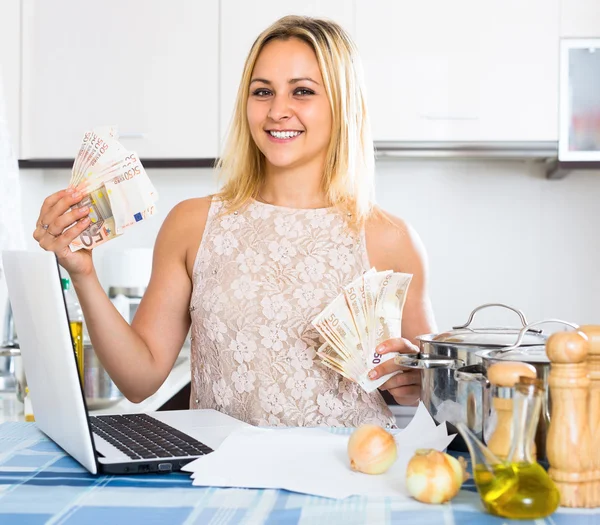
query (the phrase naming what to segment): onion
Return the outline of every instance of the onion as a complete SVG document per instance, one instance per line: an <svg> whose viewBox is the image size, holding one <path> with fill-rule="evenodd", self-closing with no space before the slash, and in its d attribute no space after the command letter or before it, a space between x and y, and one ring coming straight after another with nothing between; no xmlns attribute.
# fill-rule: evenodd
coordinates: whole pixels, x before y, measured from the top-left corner
<svg viewBox="0 0 600 525"><path fill-rule="evenodd" d="M463 457L458 460L447 454L431 449L421 449L416 451L414 455L407 465L406 476L406 484L409 494L419 501L426 503L443 503L449 501L458 493L464 480L468 478L466 471L466 463Z"/></svg>
<svg viewBox="0 0 600 525"><path fill-rule="evenodd" d="M397 457L397 449L394 437L384 429L378 426L366 424L361 426L354 431L348 442L348 454L350 461L350 465L353 470L369 474L381 474L388 470L395 461Z"/></svg>

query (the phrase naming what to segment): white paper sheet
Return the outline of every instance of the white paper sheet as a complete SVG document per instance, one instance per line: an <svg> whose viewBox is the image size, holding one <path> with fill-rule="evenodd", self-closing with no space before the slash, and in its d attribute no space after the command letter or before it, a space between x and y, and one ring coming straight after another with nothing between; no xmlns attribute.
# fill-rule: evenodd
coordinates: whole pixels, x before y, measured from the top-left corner
<svg viewBox="0 0 600 525"><path fill-rule="evenodd" d="M421 402L413 419L406 428L395 435L398 446L398 459L386 473L379 475L369 475L352 471L347 454L348 435L334 434L324 429L312 428L277 429L245 428L231 434L216 451L183 467L184 471L192 472L193 484L197 486L205 486L283 489L308 494L332 498L344 498L352 495L387 496L409 499L404 482L406 467L415 450L422 448L434 448L443 451L455 436L448 436L445 425L437 426Z"/></svg>

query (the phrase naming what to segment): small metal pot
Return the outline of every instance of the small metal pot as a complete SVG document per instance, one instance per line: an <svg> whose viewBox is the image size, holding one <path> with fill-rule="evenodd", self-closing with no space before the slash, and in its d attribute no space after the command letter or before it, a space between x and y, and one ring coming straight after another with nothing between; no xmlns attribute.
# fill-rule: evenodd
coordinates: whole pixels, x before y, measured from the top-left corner
<svg viewBox="0 0 600 525"><path fill-rule="evenodd" d="M420 350L417 356L412 355L400 356L396 359L397 363L410 368L421 369L422 375L421 400L438 423L446 422L451 432L456 432L455 424L462 420L479 438L483 438L483 415L489 408L483 404L490 398L483 393L486 388L484 382L472 381L458 381L455 376L455 371L459 368L482 365L482 357L476 354L484 350L493 350L512 346L523 328L529 324L521 310L499 303L491 303L479 306L472 311L466 323L443 333L418 336ZM470 326L477 312L490 307L506 308L516 313L521 321L521 326L514 328L499 327L485 328L471 328ZM544 344L546 339L538 330L527 330L522 338L521 346L525 347ZM466 451L466 444L458 435L452 443L452 448ZM485 372L482 367L479 372Z"/></svg>
<svg viewBox="0 0 600 525"><path fill-rule="evenodd" d="M546 460L546 439L550 421L551 403L548 385L548 377L551 365L546 353L545 345L535 345L521 346L526 333L535 326L547 323L558 323L577 329L577 325L557 319L548 319L529 324L522 328L515 343L509 347L498 349L488 349L477 352L476 356L481 359L481 364L459 368L455 372L455 377L460 384L479 384L482 390L483 397L482 402L483 410L482 414L483 440L486 444L495 430L496 418L494 413L491 409L491 398L496 395L487 379L487 371L490 366L498 362L513 361L523 362L531 365L535 368L537 378L542 380L544 390L541 413L536 432L536 439L537 456L539 460ZM477 416L473 411L473 405L467 405L467 422Z"/></svg>
<svg viewBox="0 0 600 525"><path fill-rule="evenodd" d="M84 393L89 410L105 408L115 404L124 397L101 364L98 359L91 344L85 342L84 347ZM11 359L12 364L10 379L10 390L16 390L17 399L23 404L27 382L19 346L9 348L0 347L0 359ZM5 385L2 381L4 375L0 373L0 392Z"/></svg>
<svg viewBox="0 0 600 525"><path fill-rule="evenodd" d="M115 404L125 397L118 389L98 359L91 344L85 342L84 347L84 391L87 405L90 410L105 408Z"/></svg>
<svg viewBox="0 0 600 525"><path fill-rule="evenodd" d="M536 434L537 457L542 460L546 460L546 440L550 419L550 402L548 386L548 375L550 371L550 362L546 354L545 345L528 347L526 352L516 349L501 355L497 350L487 350L478 352L478 356L482 358L482 364L483 372L469 377L471 373L464 369L458 369L455 374L458 381L470 382L474 380L480 382L485 381L485 387L483 391L483 442L488 442L496 427L496 417L492 408L492 397L497 395L494 388L487 379L487 370L494 363L505 361L517 361L530 364L536 369L536 376L543 381L544 392L542 396L542 406Z"/></svg>

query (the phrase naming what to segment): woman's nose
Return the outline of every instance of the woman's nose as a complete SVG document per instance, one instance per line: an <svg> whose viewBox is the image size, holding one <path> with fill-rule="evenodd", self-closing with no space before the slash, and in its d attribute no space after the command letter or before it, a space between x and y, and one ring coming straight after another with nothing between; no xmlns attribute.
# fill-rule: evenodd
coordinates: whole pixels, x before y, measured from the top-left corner
<svg viewBox="0 0 600 525"><path fill-rule="evenodd" d="M288 97L281 95L275 95L272 100L268 115L271 119L276 121L281 120L288 119L291 115L291 110Z"/></svg>

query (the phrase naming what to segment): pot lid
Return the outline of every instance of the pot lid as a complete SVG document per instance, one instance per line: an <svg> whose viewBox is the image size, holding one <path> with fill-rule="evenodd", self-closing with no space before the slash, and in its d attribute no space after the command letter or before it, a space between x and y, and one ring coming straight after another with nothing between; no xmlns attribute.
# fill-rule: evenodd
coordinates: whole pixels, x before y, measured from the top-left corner
<svg viewBox="0 0 600 525"><path fill-rule="evenodd" d="M432 344L469 346L482 348L499 348L513 346L519 337L520 328L461 328L437 334L427 334L416 337L418 340ZM537 331L532 330L527 332L524 336L521 346L544 345L547 338L548 337Z"/></svg>
<svg viewBox="0 0 600 525"><path fill-rule="evenodd" d="M543 363L551 363L546 353L545 345L533 345L535 346L524 347L526 348L520 347L504 352L497 350L486 350L478 352L474 355L487 359L506 361L516 361L525 362L530 364Z"/></svg>

